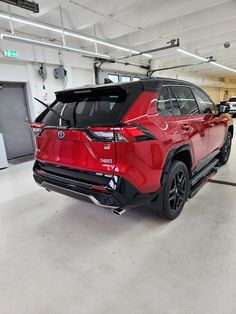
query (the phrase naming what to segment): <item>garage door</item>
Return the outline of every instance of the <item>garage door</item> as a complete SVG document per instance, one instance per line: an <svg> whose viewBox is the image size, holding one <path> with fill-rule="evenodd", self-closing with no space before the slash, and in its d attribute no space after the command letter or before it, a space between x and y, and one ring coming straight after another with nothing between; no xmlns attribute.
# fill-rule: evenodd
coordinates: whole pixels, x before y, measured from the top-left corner
<svg viewBox="0 0 236 314"><path fill-rule="evenodd" d="M31 154L34 152L34 147L32 138L31 133L28 127L28 114L25 96L24 85L0 84L0 131L3 135L8 159L11 159Z"/></svg>
<svg viewBox="0 0 236 314"><path fill-rule="evenodd" d="M72 75L73 83L73 87L79 87L81 86L93 84L93 75L91 70L87 70L83 69L72 68Z"/></svg>

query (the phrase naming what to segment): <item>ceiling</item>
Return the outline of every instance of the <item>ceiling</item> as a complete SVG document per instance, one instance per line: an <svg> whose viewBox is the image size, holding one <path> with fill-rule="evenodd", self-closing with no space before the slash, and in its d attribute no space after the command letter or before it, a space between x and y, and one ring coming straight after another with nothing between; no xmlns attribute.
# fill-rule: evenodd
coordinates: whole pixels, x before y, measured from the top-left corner
<svg viewBox="0 0 236 314"><path fill-rule="evenodd" d="M16 14L61 27L60 8L61 3L63 22L65 28L72 29L84 34L100 38L137 50L142 51L165 46L166 42L174 38L180 38L181 48L204 57L212 56L221 64L236 69L236 0L152 0L61 0L39 0L40 13L36 14L10 5L11 14ZM153 59L159 61L159 67L183 64L198 61L191 57L183 55L174 49L152 53ZM32 35L55 42L61 41L61 35L53 32L14 22L15 35L23 36ZM214 76L230 76L235 74L209 64L191 67L187 70ZM66 38L66 45L94 51L94 46L87 42L76 38ZM99 52L115 56L121 56L127 54L123 51L117 51L110 47L98 46ZM0 19L0 25L1 31L10 31L9 21ZM0 2L0 10L8 12L8 5ZM134 60L147 62L147 58L135 56ZM232 43L228 49L224 48L224 41Z"/></svg>

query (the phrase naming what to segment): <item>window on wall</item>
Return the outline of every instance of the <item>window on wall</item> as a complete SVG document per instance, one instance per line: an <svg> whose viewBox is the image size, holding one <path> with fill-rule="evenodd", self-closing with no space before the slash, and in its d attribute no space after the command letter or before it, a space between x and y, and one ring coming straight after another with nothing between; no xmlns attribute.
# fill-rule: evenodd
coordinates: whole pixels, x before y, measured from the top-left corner
<svg viewBox="0 0 236 314"><path fill-rule="evenodd" d="M119 75L113 74L108 74L108 80L109 78L112 82L117 83L119 82Z"/></svg>
<svg viewBox="0 0 236 314"><path fill-rule="evenodd" d="M160 115L163 116L172 116L171 104L169 92L167 87L163 87L159 96L157 103L157 109Z"/></svg>
<svg viewBox="0 0 236 314"><path fill-rule="evenodd" d="M131 77L129 76L121 76L121 82L130 82L131 81Z"/></svg>
<svg viewBox="0 0 236 314"><path fill-rule="evenodd" d="M172 90L177 99L180 109L181 115L190 115L199 114L199 110L198 105L192 92L191 88L184 86L174 86L170 88L172 89Z"/></svg>
<svg viewBox="0 0 236 314"><path fill-rule="evenodd" d="M141 79L138 77L133 77L133 81L139 81Z"/></svg>
<svg viewBox="0 0 236 314"><path fill-rule="evenodd" d="M193 88L193 92L198 103L200 111L200 113L207 114L215 113L215 108L214 104L208 96L202 91L197 88Z"/></svg>

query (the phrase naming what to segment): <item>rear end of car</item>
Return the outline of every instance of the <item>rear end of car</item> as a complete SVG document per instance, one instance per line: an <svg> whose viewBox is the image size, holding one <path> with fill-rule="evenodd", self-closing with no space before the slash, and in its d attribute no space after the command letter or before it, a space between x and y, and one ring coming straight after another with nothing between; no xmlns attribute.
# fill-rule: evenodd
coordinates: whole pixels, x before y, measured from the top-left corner
<svg viewBox="0 0 236 314"><path fill-rule="evenodd" d="M31 128L35 135L36 141L36 148L34 169L34 178L36 182L49 191L55 191L69 196L88 200L98 205L111 208L127 208L146 203L154 198L160 176L159 165L154 170L152 158L147 152L153 153L149 146L157 140L149 128L150 122L147 116L147 112L151 101L156 94L151 91L145 91L142 82L134 82L126 84L117 85L111 84L64 91L56 93L56 101L50 106L51 110L47 109L31 124ZM155 181L154 187L146 178L151 176Z"/></svg>
<svg viewBox="0 0 236 314"><path fill-rule="evenodd" d="M227 105L231 106L230 107L230 109L229 113L235 115L236 113L236 96L232 96L227 103Z"/></svg>

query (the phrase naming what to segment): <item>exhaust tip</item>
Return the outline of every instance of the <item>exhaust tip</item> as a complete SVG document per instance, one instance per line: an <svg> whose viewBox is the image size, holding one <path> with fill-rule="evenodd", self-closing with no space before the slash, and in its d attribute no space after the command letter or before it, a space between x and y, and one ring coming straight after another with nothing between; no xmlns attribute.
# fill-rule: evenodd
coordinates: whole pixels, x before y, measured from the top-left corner
<svg viewBox="0 0 236 314"><path fill-rule="evenodd" d="M125 209L117 208L113 210L113 213L116 215L120 216L126 212L126 210Z"/></svg>

